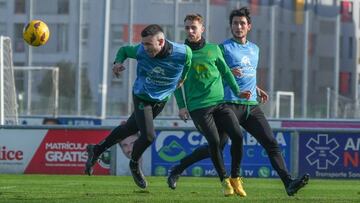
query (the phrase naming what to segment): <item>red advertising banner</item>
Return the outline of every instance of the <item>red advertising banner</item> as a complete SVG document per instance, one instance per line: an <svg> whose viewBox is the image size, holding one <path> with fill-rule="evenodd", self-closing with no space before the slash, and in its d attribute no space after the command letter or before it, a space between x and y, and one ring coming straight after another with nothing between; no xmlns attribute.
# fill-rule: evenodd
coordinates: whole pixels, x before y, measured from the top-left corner
<svg viewBox="0 0 360 203"><path fill-rule="evenodd" d="M41 143L25 170L25 173L30 174L84 174L84 166L87 159L87 154L86 149L87 145L97 143L104 139L108 134L110 130L98 130L54 129L50 129ZM94 167L94 174L99 175L106 175L110 174L110 152L104 152L98 162Z"/></svg>

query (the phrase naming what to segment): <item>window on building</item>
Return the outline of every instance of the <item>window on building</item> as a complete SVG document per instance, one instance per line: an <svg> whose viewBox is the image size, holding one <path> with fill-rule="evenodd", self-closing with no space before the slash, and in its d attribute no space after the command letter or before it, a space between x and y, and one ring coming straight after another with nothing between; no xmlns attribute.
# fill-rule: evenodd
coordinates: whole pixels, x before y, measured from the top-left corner
<svg viewBox="0 0 360 203"><path fill-rule="evenodd" d="M349 48L348 53L348 58L351 59L353 58L353 37L349 37L348 40L348 50Z"/></svg>
<svg viewBox="0 0 360 203"><path fill-rule="evenodd" d="M141 33L143 29L148 25L146 24L133 24L133 28L132 43L136 43L141 42ZM128 25L124 25L123 32L123 41L125 42L129 42L129 35L128 37L129 31L129 27Z"/></svg>
<svg viewBox="0 0 360 203"><path fill-rule="evenodd" d="M348 0L342 0L341 3L340 11L341 15L341 21L344 22L352 22L353 12L353 2L352 2Z"/></svg>
<svg viewBox="0 0 360 203"><path fill-rule="evenodd" d="M279 19L277 20L281 23L284 23L285 7L285 5L284 0L280 0L279 8L278 17Z"/></svg>
<svg viewBox="0 0 360 203"><path fill-rule="evenodd" d="M335 22L330 20L320 20L319 23L319 28L320 34L325 35L333 35L335 32Z"/></svg>
<svg viewBox="0 0 360 203"><path fill-rule="evenodd" d="M180 3L201 3L202 0L179 0Z"/></svg>
<svg viewBox="0 0 360 203"><path fill-rule="evenodd" d="M26 5L25 0L15 0L14 10L15 14L25 14L26 12Z"/></svg>
<svg viewBox="0 0 360 203"><path fill-rule="evenodd" d="M90 9L90 5L89 0L85 0L81 1L83 2L83 9L85 10L89 10Z"/></svg>
<svg viewBox="0 0 360 203"><path fill-rule="evenodd" d="M7 23L4 23L0 22L0 35L7 35L6 24Z"/></svg>
<svg viewBox="0 0 360 203"><path fill-rule="evenodd" d="M305 4L305 0L295 0L294 9L294 16L295 14L294 18L295 24L301 25L302 23L303 25L304 17L304 12Z"/></svg>
<svg viewBox="0 0 360 203"><path fill-rule="evenodd" d="M53 15L57 14L57 4L54 4L54 1L44 0L33 0L33 9L35 14L42 15Z"/></svg>
<svg viewBox="0 0 360 203"><path fill-rule="evenodd" d="M18 98L19 97L23 96L24 92L25 82L25 71L14 71L15 81L16 89L18 94ZM14 66L23 66L26 64L22 63L15 63L14 61Z"/></svg>
<svg viewBox="0 0 360 203"><path fill-rule="evenodd" d="M82 33L81 40L82 46L87 46L88 39L89 33L89 24L83 24L82 27Z"/></svg>
<svg viewBox="0 0 360 203"><path fill-rule="evenodd" d="M289 38L289 56L290 60L294 60L296 56L296 33L292 32L291 31Z"/></svg>
<svg viewBox="0 0 360 203"><path fill-rule="evenodd" d="M254 15L259 15L260 13L259 5L260 1L261 0L249 0L249 5L251 14Z"/></svg>
<svg viewBox="0 0 360 203"><path fill-rule="evenodd" d="M25 41L24 43L22 35L24 24L22 23L18 23L14 24L14 51L20 53L25 51Z"/></svg>
<svg viewBox="0 0 360 203"><path fill-rule="evenodd" d="M358 58L359 56L358 60L358 64L360 64L360 51L358 52L359 54ZM358 39L358 43L359 49L357 50L360 50L360 42L360 38Z"/></svg>
<svg viewBox="0 0 360 203"><path fill-rule="evenodd" d="M343 57L344 53L343 55L344 49L344 37L342 36L340 36L340 52L339 50L340 54L340 58L344 58Z"/></svg>
<svg viewBox="0 0 360 203"><path fill-rule="evenodd" d="M260 29L256 31L256 42L257 44L261 44L261 40L262 36L261 37L262 34Z"/></svg>
<svg viewBox="0 0 360 203"><path fill-rule="evenodd" d="M213 5L224 5L228 3L228 0L210 0L210 4Z"/></svg>
<svg viewBox="0 0 360 203"><path fill-rule="evenodd" d="M278 60L282 60L283 58L283 48L284 44L283 42L284 36L284 32L282 31L281 30L278 34L277 46L276 53Z"/></svg>
<svg viewBox="0 0 360 203"><path fill-rule="evenodd" d="M160 25L162 28L166 37L166 39L173 41L174 39L174 27L171 25Z"/></svg>
<svg viewBox="0 0 360 203"><path fill-rule="evenodd" d="M124 34L124 26L120 24L112 24L111 27L111 34L112 46L114 47L118 47L122 45L124 41L123 42Z"/></svg>
<svg viewBox="0 0 360 203"><path fill-rule="evenodd" d="M184 29L184 27L182 27L177 30L180 30L179 38L180 42L184 42L187 37L187 35Z"/></svg>
<svg viewBox="0 0 360 203"><path fill-rule="evenodd" d="M0 0L0 9L5 9L6 7L6 0Z"/></svg>
<svg viewBox="0 0 360 203"><path fill-rule="evenodd" d="M333 69L334 67L334 57L330 57L320 56L318 60L319 67L317 68L321 71L328 71Z"/></svg>
<svg viewBox="0 0 360 203"><path fill-rule="evenodd" d="M340 82L339 86L340 94L344 95L348 95L350 93L351 89L351 73L349 72L340 72L340 77L339 84Z"/></svg>
<svg viewBox="0 0 360 203"><path fill-rule="evenodd" d="M68 50L68 43L69 39L68 32L68 25L66 24L57 24L57 48L57 52L67 52Z"/></svg>
<svg viewBox="0 0 360 203"><path fill-rule="evenodd" d="M51 29L51 34L49 40L46 45L47 46L41 46L34 49L33 50L34 53L38 53L51 54L68 52L69 48L69 31L68 26L69 25L60 23L61 24L48 24L50 31Z"/></svg>
<svg viewBox="0 0 360 203"><path fill-rule="evenodd" d="M174 3L174 0L151 0L152 3Z"/></svg>
<svg viewBox="0 0 360 203"><path fill-rule="evenodd" d="M69 0L58 0L58 4L57 13L60 14L69 14Z"/></svg>
<svg viewBox="0 0 360 203"><path fill-rule="evenodd" d="M317 41L317 34L313 33L311 33L310 35L309 33L308 51L308 55L315 55L316 51Z"/></svg>

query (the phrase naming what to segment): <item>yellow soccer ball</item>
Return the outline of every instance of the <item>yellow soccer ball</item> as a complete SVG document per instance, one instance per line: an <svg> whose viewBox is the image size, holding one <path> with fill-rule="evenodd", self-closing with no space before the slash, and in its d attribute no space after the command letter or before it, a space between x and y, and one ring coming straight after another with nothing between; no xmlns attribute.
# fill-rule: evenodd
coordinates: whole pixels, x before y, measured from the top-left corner
<svg viewBox="0 0 360 203"><path fill-rule="evenodd" d="M26 43L32 46L40 46L46 44L49 38L50 34L50 32L48 26L43 21L39 20L33 20L25 26L23 30L23 38Z"/></svg>

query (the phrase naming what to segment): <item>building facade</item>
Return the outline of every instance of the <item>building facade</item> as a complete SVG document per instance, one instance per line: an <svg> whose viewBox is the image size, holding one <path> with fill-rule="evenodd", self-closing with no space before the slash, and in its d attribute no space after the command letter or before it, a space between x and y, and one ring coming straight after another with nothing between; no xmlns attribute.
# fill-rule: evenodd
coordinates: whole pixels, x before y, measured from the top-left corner
<svg viewBox="0 0 360 203"><path fill-rule="evenodd" d="M74 98L65 98L75 104L70 107L60 102L59 114L70 114L98 116L104 84L102 75L106 73L106 116L128 115L131 111L131 89L135 74L136 63L126 62L127 69L120 78L113 78L111 71L111 65L119 47L129 43L140 43L140 31L147 25L153 23L160 24L164 29L168 39L182 43L185 38L183 19L187 13L198 13L206 18L206 39L212 42L219 43L231 36L228 17L232 9L247 6L251 9L253 24L249 39L260 46L259 79L259 86L268 91L271 97L271 102L263 107L269 116L275 117L275 108L282 108L280 117L289 117L290 106L287 99L283 97L280 107L274 106L276 91L294 92L295 101L295 118L360 118L354 110L359 106L360 38L359 34L360 24L360 2L352 0L155 0L110 0L106 1L86 0L0 0L0 34L10 36L13 41L13 57L15 66L29 65L29 49L22 39L22 29L29 20L29 15L33 19L41 19L49 25L51 33L49 42L44 46L31 49L31 66L53 66L61 62L73 63L74 73L81 73L80 83L74 82L72 86L59 85L64 88L74 88ZM176 103L171 99L162 115L177 115ZM84 89L87 84L92 96L86 101L77 102L77 99L84 99L77 89ZM24 91L26 83L21 81L26 77L21 75L17 77L19 91ZM105 32L105 18L109 15L109 33ZM104 36L109 37L108 45L104 46ZM104 56L104 48L108 51L108 62ZM106 2L110 3L109 13L106 12ZM104 67L104 59L108 65Z"/></svg>

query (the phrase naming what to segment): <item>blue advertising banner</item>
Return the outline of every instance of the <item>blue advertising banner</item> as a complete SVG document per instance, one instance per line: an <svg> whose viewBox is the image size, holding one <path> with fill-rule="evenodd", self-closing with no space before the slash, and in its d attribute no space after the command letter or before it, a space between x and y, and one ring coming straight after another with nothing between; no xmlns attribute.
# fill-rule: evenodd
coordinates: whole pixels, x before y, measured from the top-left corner
<svg viewBox="0 0 360 203"><path fill-rule="evenodd" d="M320 178L360 178L360 161L359 157L360 139L360 134L344 133L300 133L299 138L299 174L308 173L313 177Z"/></svg>
<svg viewBox="0 0 360 203"><path fill-rule="evenodd" d="M101 125L101 119L94 118L90 118L74 117L59 117L58 119L61 125L62 124L76 126L90 126Z"/></svg>
<svg viewBox="0 0 360 203"><path fill-rule="evenodd" d="M162 176L167 175L169 169L173 166L180 163L179 161L198 147L207 143L205 137L201 135L198 131L157 131L157 137L154 144L152 146L152 175ZM248 133L244 131L244 141L243 158L241 164L241 176L250 177L278 177L277 173L272 168L266 152L260 144ZM182 175L189 176L217 176L217 174L210 159L207 158L192 165L184 171ZM276 131L274 135L278 142L288 168L290 168L291 147L290 144L290 132L282 132ZM231 164L230 143L227 144L223 152L224 161L226 169L230 173Z"/></svg>

